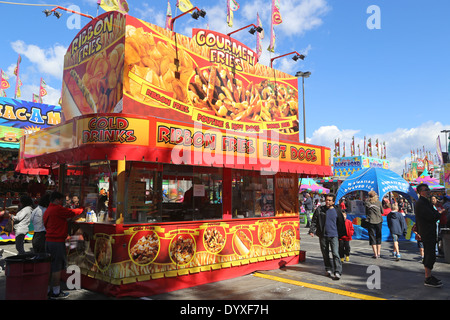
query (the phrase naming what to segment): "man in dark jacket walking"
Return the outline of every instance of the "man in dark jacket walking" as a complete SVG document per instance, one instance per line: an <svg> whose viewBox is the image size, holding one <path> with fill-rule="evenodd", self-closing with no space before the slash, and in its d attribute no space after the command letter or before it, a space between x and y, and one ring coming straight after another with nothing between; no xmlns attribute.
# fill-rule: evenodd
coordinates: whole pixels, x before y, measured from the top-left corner
<svg viewBox="0 0 450 320"><path fill-rule="evenodd" d="M327 275L337 280L340 279L342 272L342 263L339 254L339 238L347 235L345 225L345 220L340 208L334 206L336 196L330 193L326 195L325 201L325 205L317 208L314 213L309 231L310 236L316 235L319 237L320 247L324 261L325 268ZM331 248L332 260L330 260L329 253Z"/></svg>
<svg viewBox="0 0 450 320"><path fill-rule="evenodd" d="M442 282L430 274L432 270L436 259L437 228L436 224L440 217L439 212L434 208L429 199L431 194L428 185L424 184L419 184L416 189L420 196L415 205L415 212L417 229L423 243L424 249L424 258L423 262L425 270L425 280L424 284L427 286L436 287L442 287Z"/></svg>

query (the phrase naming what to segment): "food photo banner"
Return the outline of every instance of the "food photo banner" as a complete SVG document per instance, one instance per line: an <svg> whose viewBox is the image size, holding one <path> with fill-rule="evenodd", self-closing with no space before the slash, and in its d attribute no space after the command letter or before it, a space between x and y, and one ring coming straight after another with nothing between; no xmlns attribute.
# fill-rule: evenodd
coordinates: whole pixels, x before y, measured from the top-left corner
<svg viewBox="0 0 450 320"><path fill-rule="evenodd" d="M244 133L277 132L282 140L298 141L299 124L298 117L298 79L293 76L257 63L257 54L248 47L226 35L209 30L194 29L192 38L175 33L171 31L118 12L107 12L86 25L73 40L65 56L63 95L64 120L91 113L122 113L157 117L163 119L171 119L191 123L199 122L210 127Z"/></svg>

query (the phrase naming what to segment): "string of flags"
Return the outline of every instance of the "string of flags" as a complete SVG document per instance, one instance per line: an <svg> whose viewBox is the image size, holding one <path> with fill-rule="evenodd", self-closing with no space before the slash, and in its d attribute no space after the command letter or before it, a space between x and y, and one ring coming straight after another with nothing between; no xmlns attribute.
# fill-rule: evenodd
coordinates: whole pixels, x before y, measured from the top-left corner
<svg viewBox="0 0 450 320"><path fill-rule="evenodd" d="M350 154L347 156L359 156L363 155L369 157L375 157L375 153L373 152L375 149L376 157L382 159L386 159L387 154L386 149L386 142L379 142L379 139L376 139L374 147L372 144L372 140L370 137L367 141L365 136L364 139L364 144L362 150L360 144L355 145L355 139L353 135L352 140L350 147ZM343 143L343 149L341 154L341 143L339 138L334 140L334 157L346 157L346 149L345 140ZM355 150L358 149L358 152Z"/></svg>

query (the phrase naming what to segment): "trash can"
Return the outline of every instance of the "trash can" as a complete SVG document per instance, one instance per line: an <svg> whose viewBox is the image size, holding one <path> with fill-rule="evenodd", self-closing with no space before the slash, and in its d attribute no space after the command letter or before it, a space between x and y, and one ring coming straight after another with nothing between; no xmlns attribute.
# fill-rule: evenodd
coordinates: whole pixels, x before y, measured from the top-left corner
<svg viewBox="0 0 450 320"><path fill-rule="evenodd" d="M48 288L50 273L51 258L49 254L45 253L34 254L33 252L29 254L18 255L5 258L6 265L5 272L6 279L5 294L5 300L46 300Z"/></svg>
<svg viewBox="0 0 450 320"><path fill-rule="evenodd" d="M445 262L450 263L450 229L448 228L444 228L442 229L441 230L441 235L443 246L444 256Z"/></svg>

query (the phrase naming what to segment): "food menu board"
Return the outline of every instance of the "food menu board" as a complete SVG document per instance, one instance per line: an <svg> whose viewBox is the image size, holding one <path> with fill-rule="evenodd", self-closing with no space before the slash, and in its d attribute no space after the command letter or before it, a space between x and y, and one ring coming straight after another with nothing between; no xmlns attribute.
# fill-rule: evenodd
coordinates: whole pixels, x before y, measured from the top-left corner
<svg viewBox="0 0 450 320"><path fill-rule="evenodd" d="M113 282L125 281L130 282L147 279L155 279L224 268L297 255L300 248L298 228L299 224L298 217L272 218L190 223L175 225L168 224L124 226L122 234L95 233L91 236L83 235L86 242L84 251L76 251L69 254L69 260L77 263L84 272L96 272L96 278L108 279Z"/></svg>
<svg viewBox="0 0 450 320"><path fill-rule="evenodd" d="M299 212L298 193L298 188L295 187L297 183L298 179L296 175L285 173L278 173L276 180L276 195L278 200L276 202L276 211L277 215L282 214L290 214L294 213Z"/></svg>

